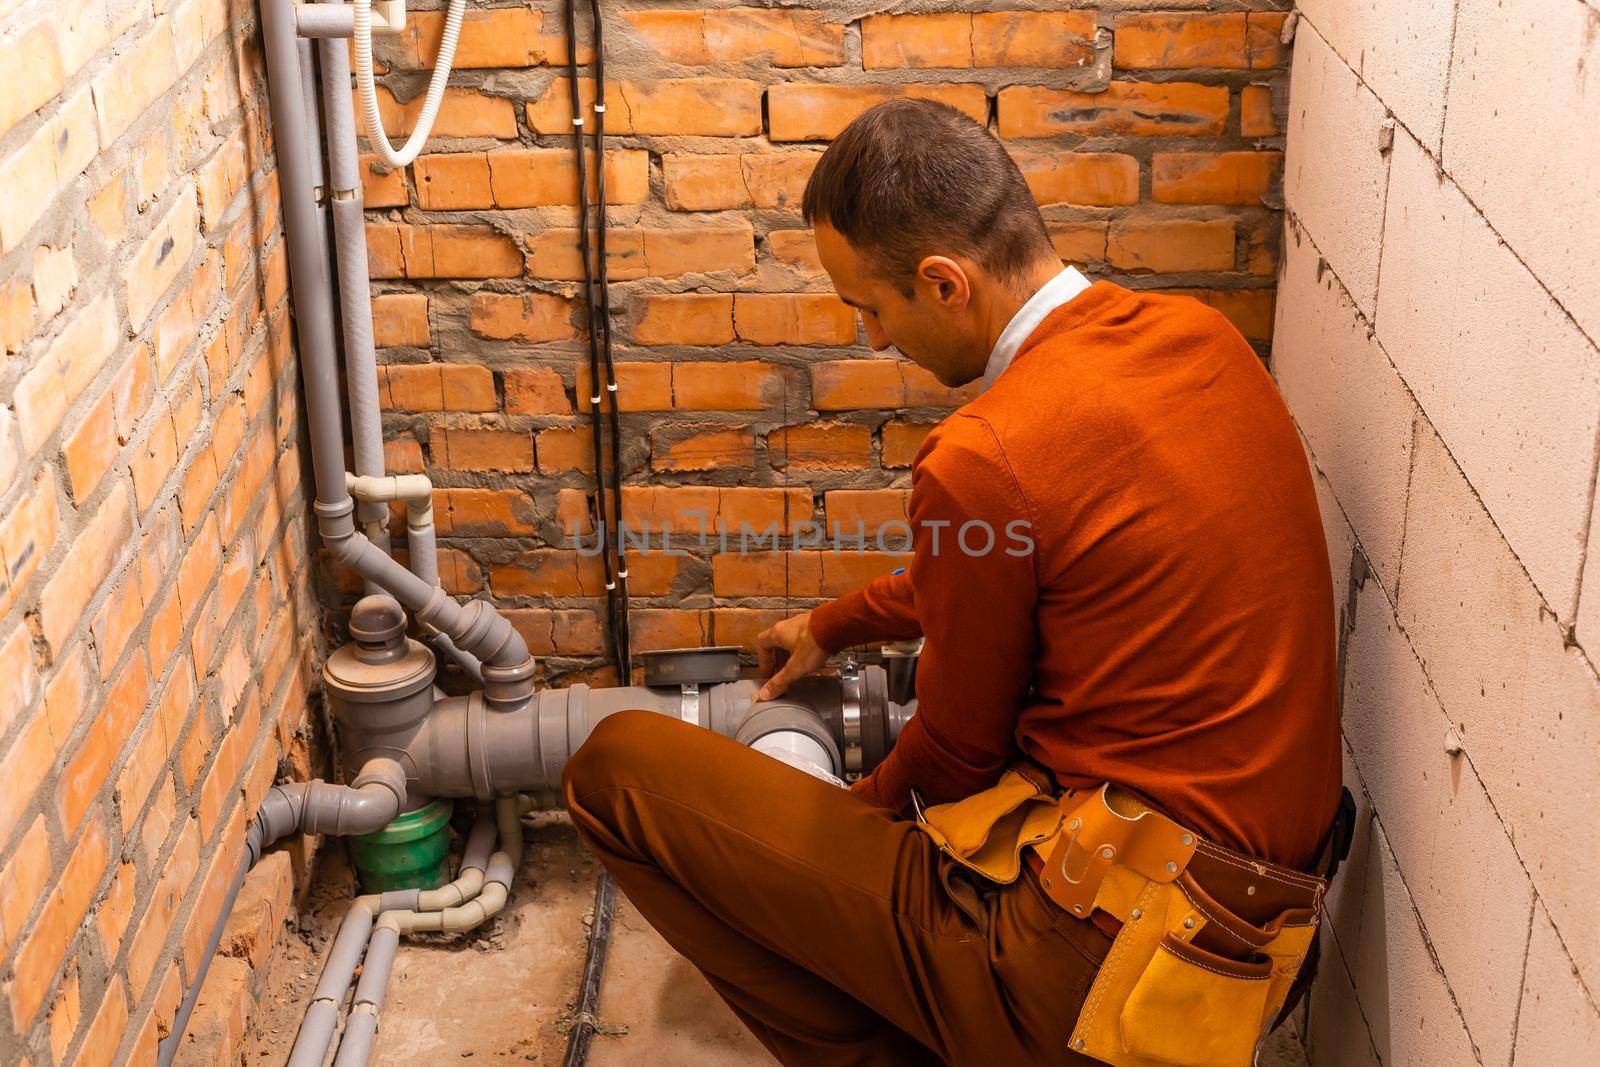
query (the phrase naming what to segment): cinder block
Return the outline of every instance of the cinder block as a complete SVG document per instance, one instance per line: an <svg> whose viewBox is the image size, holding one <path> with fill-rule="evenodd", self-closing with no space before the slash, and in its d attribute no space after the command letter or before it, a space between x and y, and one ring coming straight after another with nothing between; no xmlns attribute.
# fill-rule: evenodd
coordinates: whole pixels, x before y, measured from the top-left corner
<svg viewBox="0 0 1600 1067"><path fill-rule="evenodd" d="M1442 180L1420 146L1403 132L1396 135L1389 189L1377 318L1377 336L1546 599L1564 622L1573 617L1600 413L1600 358L1573 324L1449 180Z"/></svg>
<svg viewBox="0 0 1600 1067"><path fill-rule="evenodd" d="M1487 1062L1506 1062L1519 993L1517 974L1505 961L1518 958L1525 944L1533 890L1504 828L1467 757L1447 753L1444 739L1451 728L1381 589L1370 581L1362 588L1348 654L1344 727L1384 832L1471 1031ZM1379 915L1368 902L1363 907L1362 929Z"/></svg>
<svg viewBox="0 0 1600 1067"><path fill-rule="evenodd" d="M1375 311L1389 157L1380 144L1380 133L1387 114L1383 105L1330 48L1312 26L1296 34L1289 101L1289 126L1284 177L1284 200L1367 318Z"/></svg>
<svg viewBox="0 0 1600 1067"><path fill-rule="evenodd" d="M1512 1067L1545 1067L1574 1061L1575 1054L1600 1048L1600 1011L1584 987L1574 965L1544 908L1536 905L1523 982L1522 1005L1517 1027Z"/></svg>
<svg viewBox="0 0 1600 1067"><path fill-rule="evenodd" d="M1308 463L1312 464L1313 478L1328 551L1338 632L1343 633L1348 588L1354 555L1358 547L1358 542L1331 484L1324 473L1317 469L1308 454Z"/></svg>
<svg viewBox="0 0 1600 1067"><path fill-rule="evenodd" d="M1329 937L1322 944L1318 975L1310 993L1309 1023L1306 1038L1309 1059L1313 1067L1381 1067L1346 961L1345 952L1350 952L1352 960L1356 945L1352 942L1347 949L1335 938Z"/></svg>
<svg viewBox="0 0 1600 1067"><path fill-rule="evenodd" d="M1438 147L1449 64L1455 0L1303 0L1297 6L1303 20L1301 30L1308 22L1364 80L1408 128L1432 149ZM1497 49L1496 57L1504 63L1506 51Z"/></svg>
<svg viewBox="0 0 1600 1067"><path fill-rule="evenodd" d="M1324 903L1324 929L1346 946L1359 944L1365 897L1367 870L1372 852L1374 814L1362 775L1353 758L1348 740L1342 738L1343 783L1355 800L1357 811L1350 854L1337 872Z"/></svg>
<svg viewBox="0 0 1600 1067"><path fill-rule="evenodd" d="M1600 13L1591 4L1546 4L1537 0L1460 0L1442 154L1446 169L1515 251L1592 338L1600 337L1600 149L1600 78L1595 77L1595 41L1600 35Z"/></svg>
<svg viewBox="0 0 1600 1067"><path fill-rule="evenodd" d="M1367 872L1366 911L1361 940L1356 950L1353 975L1361 1012L1381 1063L1389 1067L1466 1067L1480 1062L1453 998L1451 986L1435 964L1397 864L1379 825L1374 826L1373 856ZM1521 968L1502 959L1500 965L1514 971Z"/></svg>
<svg viewBox="0 0 1600 1067"><path fill-rule="evenodd" d="M1600 984L1600 915L1593 906L1593 886L1600 877L1600 851L1574 847L1573 827L1600 824L1600 702L1600 687L1584 655L1567 645L1563 632L1434 434L1418 434L1397 612L1450 719L1457 725L1471 763L1487 789L1539 893L1591 986Z"/></svg>
<svg viewBox="0 0 1600 1067"><path fill-rule="evenodd" d="M1324 270L1319 251L1306 234L1290 229L1284 240L1285 255L1272 365L1280 389L1309 445L1316 467L1326 476L1365 553L1387 589L1397 588L1416 406L1398 374L1333 271ZM1346 581L1349 557L1332 563L1336 587ZM1336 603L1343 600L1342 588L1335 589Z"/></svg>
<svg viewBox="0 0 1600 1067"><path fill-rule="evenodd" d="M1575 625L1575 636L1580 646L1591 653L1591 660L1600 660L1600 527L1596 524L1600 516L1600 495L1596 495L1592 505L1585 563L1580 585Z"/></svg>

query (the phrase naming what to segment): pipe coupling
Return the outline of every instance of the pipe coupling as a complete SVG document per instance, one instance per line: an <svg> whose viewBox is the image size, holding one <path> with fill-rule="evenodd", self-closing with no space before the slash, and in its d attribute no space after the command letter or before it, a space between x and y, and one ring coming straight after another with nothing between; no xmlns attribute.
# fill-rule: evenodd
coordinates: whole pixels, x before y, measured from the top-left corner
<svg viewBox="0 0 1600 1067"><path fill-rule="evenodd" d="M348 492L356 499L369 502L431 502L433 488L430 478L421 474L395 475L359 475L346 471L345 478Z"/></svg>
<svg viewBox="0 0 1600 1067"><path fill-rule="evenodd" d="M339 501L328 503L317 501L312 504L317 517L318 531L335 562L342 566L354 568L362 553L363 541L357 534L354 521L355 502L348 496Z"/></svg>

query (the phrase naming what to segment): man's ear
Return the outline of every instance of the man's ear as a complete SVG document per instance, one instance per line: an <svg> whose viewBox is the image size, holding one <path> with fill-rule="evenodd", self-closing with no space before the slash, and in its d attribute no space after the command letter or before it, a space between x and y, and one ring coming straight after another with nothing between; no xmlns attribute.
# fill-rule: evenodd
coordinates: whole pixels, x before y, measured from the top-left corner
<svg viewBox="0 0 1600 1067"><path fill-rule="evenodd" d="M971 299L971 281L966 271L956 260L943 256L927 256L919 263L914 276L916 287L931 300L940 304L952 311L962 311Z"/></svg>

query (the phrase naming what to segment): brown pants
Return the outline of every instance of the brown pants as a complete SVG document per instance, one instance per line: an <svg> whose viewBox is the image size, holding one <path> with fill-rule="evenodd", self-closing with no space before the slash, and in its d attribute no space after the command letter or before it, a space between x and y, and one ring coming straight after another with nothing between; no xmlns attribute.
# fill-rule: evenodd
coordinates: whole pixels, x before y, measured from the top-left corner
<svg viewBox="0 0 1600 1067"><path fill-rule="evenodd" d="M1003 1065L1092 1063L1066 1049L1074 1021L1111 941L1093 925L1072 917L1045 899L1030 873L1007 888L979 887L945 859L924 833L844 792L708 731L652 713L628 712L606 717L570 761L563 788L573 823L630 900L671 945L691 961L773 1055L785 1065Z"/></svg>

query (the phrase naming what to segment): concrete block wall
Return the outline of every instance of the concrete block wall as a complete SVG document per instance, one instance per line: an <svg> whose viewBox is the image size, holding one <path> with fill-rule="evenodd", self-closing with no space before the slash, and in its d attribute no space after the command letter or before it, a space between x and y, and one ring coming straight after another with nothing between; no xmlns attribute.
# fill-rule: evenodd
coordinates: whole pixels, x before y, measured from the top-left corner
<svg viewBox="0 0 1600 1067"><path fill-rule="evenodd" d="M1593 905L1600 860L1594 828L1600 820L1600 577L1593 556L1597 428L1600 424L1600 309L1594 284L1600 264L1600 140L1576 131L1600 129L1600 10L1577 0L1301 0L1294 42L1284 183L1287 213L1272 364L1317 470L1342 617L1346 782L1358 793L1363 817L1354 855L1331 899L1332 933L1304 1028L1314 1064L1551 1065L1590 1062L1600 1034L1600 923Z"/></svg>
<svg viewBox="0 0 1600 1067"><path fill-rule="evenodd" d="M832 295L797 207L805 181L827 141L870 104L904 93L948 101L996 130L1021 160L1064 259L1130 286L1186 291L1221 308L1264 353L1271 333L1286 89L1285 3L1106 0L1101 3L876 5L830 0L792 6L626 0L605 4L610 268L623 426L626 521L688 532L741 522L792 532L802 520L871 533L902 516L911 460L928 428L961 399L913 365L865 349L853 314ZM592 523L587 379L562 5L495 1L470 5L451 87L427 153L401 173L364 172L390 465L434 478L446 585L460 595L489 595L509 611L553 676L586 672L603 661L604 601L598 562L577 554L570 532ZM885 553L772 552L748 554L675 540L689 555L644 554L631 561L635 648L749 643L761 627L900 563ZM441 15L421 12L404 38L378 44L390 134L409 128L437 44Z"/></svg>
<svg viewBox="0 0 1600 1067"><path fill-rule="evenodd" d="M0 643L0 1062L13 1065L149 1063L196 968L242 850L245 822L282 764L305 777L305 725L320 618L309 579L296 380L254 5L243 0L0 0ZM229 940L236 1003L249 997L288 900L286 857L259 868ZM218 1029L215 1006L198 1014L198 1033ZM196 1048L184 1062L223 1062Z"/></svg>

